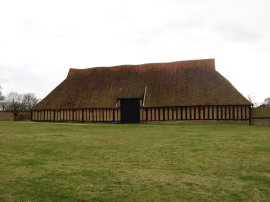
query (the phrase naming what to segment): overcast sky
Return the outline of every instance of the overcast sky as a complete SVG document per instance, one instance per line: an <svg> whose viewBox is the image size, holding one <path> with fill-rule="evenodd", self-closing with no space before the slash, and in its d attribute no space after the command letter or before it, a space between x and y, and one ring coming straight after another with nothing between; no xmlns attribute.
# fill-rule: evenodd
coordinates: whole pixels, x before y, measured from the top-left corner
<svg viewBox="0 0 270 202"><path fill-rule="evenodd" d="M259 102L270 96L270 6L270 0L89 0L85 1L81 0L0 0L0 83L4 95L10 91L16 91L20 93L33 92L40 98L44 97L66 78L69 68L86 68L98 66L109 66L125 64L137 64L153 62L168 62L182 60L216 58L216 69L232 83L245 97L249 95Z"/></svg>

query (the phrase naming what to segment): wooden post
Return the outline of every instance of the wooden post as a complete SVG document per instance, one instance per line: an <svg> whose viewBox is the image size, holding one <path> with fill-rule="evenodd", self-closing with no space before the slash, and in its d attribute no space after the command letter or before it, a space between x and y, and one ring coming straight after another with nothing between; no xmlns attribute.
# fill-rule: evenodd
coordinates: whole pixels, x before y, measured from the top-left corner
<svg viewBox="0 0 270 202"><path fill-rule="evenodd" d="M211 119L210 118L210 108L208 104L207 109L208 111L207 116L207 120Z"/></svg>
<svg viewBox="0 0 270 202"><path fill-rule="evenodd" d="M148 120L148 108L146 108L146 124Z"/></svg>
<svg viewBox="0 0 270 202"><path fill-rule="evenodd" d="M225 107L221 106L220 105L221 109L221 120L223 120L223 108Z"/></svg>
<svg viewBox="0 0 270 202"><path fill-rule="evenodd" d="M251 120L252 122L251 117L251 106L249 106L249 123L250 127L252 123Z"/></svg>
<svg viewBox="0 0 270 202"><path fill-rule="evenodd" d="M243 120L243 106L241 104L241 113L240 111L241 115L241 120Z"/></svg>
<svg viewBox="0 0 270 202"><path fill-rule="evenodd" d="M82 109L82 122L84 122L84 109Z"/></svg>
<svg viewBox="0 0 270 202"><path fill-rule="evenodd" d="M183 107L180 107L180 120L183 120Z"/></svg>
<svg viewBox="0 0 270 202"><path fill-rule="evenodd" d="M211 120L215 119L214 118L214 106L212 104L211 108L212 114L211 112L212 116L211 114Z"/></svg>

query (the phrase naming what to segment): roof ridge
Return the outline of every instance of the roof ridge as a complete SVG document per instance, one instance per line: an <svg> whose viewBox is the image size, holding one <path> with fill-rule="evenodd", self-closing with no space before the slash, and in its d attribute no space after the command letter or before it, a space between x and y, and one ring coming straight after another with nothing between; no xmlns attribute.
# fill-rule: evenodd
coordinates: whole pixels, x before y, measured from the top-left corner
<svg viewBox="0 0 270 202"><path fill-rule="evenodd" d="M105 70L121 70L124 68L129 68L129 71L132 67L132 70L138 70L143 71L151 67L166 69L170 68L198 68L213 71L215 70L215 60L216 59L213 58L209 59L189 60L180 61L168 62L157 63L153 63L135 64L136 65L129 64L113 66L105 66L86 68L84 69L70 68L68 73L68 77L87 74L94 71Z"/></svg>

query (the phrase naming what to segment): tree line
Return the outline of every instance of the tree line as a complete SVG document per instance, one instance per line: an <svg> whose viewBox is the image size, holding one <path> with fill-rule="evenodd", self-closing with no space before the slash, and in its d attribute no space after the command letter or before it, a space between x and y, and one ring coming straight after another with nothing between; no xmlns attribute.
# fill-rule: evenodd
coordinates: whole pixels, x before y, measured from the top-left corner
<svg viewBox="0 0 270 202"><path fill-rule="evenodd" d="M6 95L3 95L2 91L1 90L1 85L0 88L0 111L30 111L39 101L39 100L34 93L26 93L22 94L15 92L10 92Z"/></svg>

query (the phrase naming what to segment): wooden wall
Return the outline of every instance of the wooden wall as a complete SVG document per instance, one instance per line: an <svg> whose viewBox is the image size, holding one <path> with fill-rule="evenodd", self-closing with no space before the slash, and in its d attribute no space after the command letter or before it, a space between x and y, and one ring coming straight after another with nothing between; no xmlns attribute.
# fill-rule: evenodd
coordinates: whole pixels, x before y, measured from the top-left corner
<svg viewBox="0 0 270 202"><path fill-rule="evenodd" d="M250 106L237 105L233 105L219 106L212 105L210 106L192 106L172 107L168 107L148 108L144 109L141 115L144 121L157 121L190 120L249 120L250 116Z"/></svg>
<svg viewBox="0 0 270 202"><path fill-rule="evenodd" d="M35 121L45 121L60 122L64 122L68 121L73 122L119 122L120 120L120 111L119 109L107 108L94 108L92 109L69 109L47 110L33 110L32 113L32 120Z"/></svg>
<svg viewBox="0 0 270 202"><path fill-rule="evenodd" d="M141 122L154 121L163 121L186 120L250 120L250 114L251 110L250 106L246 105L224 105L220 106L214 105L208 106L189 106L169 107L165 107L141 108L140 116ZM33 110L31 116L31 120L36 121L41 121L64 122L68 121L73 122L120 122L120 108L94 108L92 109L67 109L45 110Z"/></svg>

